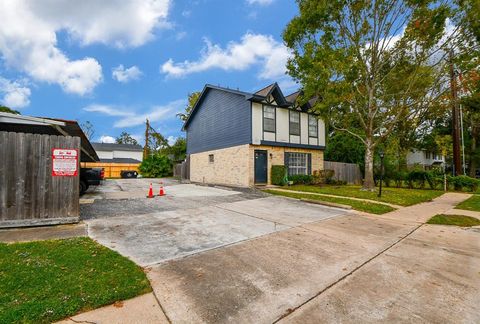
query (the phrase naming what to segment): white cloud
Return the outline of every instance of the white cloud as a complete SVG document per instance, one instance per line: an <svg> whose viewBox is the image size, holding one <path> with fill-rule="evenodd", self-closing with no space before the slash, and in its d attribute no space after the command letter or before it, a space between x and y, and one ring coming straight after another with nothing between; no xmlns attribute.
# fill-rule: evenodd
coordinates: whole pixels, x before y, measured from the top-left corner
<svg viewBox="0 0 480 324"><path fill-rule="evenodd" d="M175 63L171 58L161 66L161 71L171 77L182 77L189 74L201 72L215 68L219 68L226 71L235 70L245 70L254 65L261 65L259 76L260 78L271 79L284 75L286 68L287 59L291 56L290 51L281 43L277 41L271 36L267 35L247 33L242 38L240 42L230 42L224 50L218 45L205 40L206 46L201 53L201 57L196 61L187 61Z"/></svg>
<svg viewBox="0 0 480 324"><path fill-rule="evenodd" d="M57 32L65 31L72 40L84 45L99 43L120 47L139 46L153 38L153 29L166 26L170 0L124 0L106 1L86 0L82 1L56 0L2 0L0 4L0 11L2 15L2 26L0 30L0 52L5 63L9 66L26 73L35 80L58 84L62 87L65 92L83 95L92 91L102 80L102 69L98 61L90 57L81 58L72 60L57 47Z"/></svg>
<svg viewBox="0 0 480 324"><path fill-rule="evenodd" d="M112 71L112 78L122 83L127 83L130 81L134 80L138 80L142 75L143 74L141 70L136 66L135 65L129 68L125 68L121 63L119 66L114 68Z"/></svg>
<svg viewBox="0 0 480 324"><path fill-rule="evenodd" d="M133 116L134 114L133 112L127 111L123 108L120 108L115 106L109 105L92 104L90 105L85 107L82 109L88 112L98 112L106 115L113 116Z"/></svg>
<svg viewBox="0 0 480 324"><path fill-rule="evenodd" d="M256 4L265 6L268 5L272 4L275 1L273 0L246 0L246 2L250 5L254 5Z"/></svg>
<svg viewBox="0 0 480 324"><path fill-rule="evenodd" d="M116 141L116 139L114 137L106 135L104 135L100 137L98 141L102 143L115 143Z"/></svg>
<svg viewBox="0 0 480 324"><path fill-rule="evenodd" d="M26 81L23 80L11 81L0 76L0 94L3 94L3 98L1 100L1 104L8 107L13 108L22 108L28 106L30 102L29 98L31 94L31 90L26 85Z"/></svg>
<svg viewBox="0 0 480 324"><path fill-rule="evenodd" d="M131 109L129 109L112 105L93 104L85 107L82 109L89 112L96 112L105 115L115 117L122 117L115 121L113 126L116 128L126 128L138 126L144 124L147 118L151 123L174 118L175 118L177 113L183 110L186 104L186 100L184 99L174 101L162 106L155 106L149 111L145 113L138 113Z"/></svg>
<svg viewBox="0 0 480 324"><path fill-rule="evenodd" d="M172 136L168 136L167 139L168 143L170 146L174 144L178 137Z"/></svg>

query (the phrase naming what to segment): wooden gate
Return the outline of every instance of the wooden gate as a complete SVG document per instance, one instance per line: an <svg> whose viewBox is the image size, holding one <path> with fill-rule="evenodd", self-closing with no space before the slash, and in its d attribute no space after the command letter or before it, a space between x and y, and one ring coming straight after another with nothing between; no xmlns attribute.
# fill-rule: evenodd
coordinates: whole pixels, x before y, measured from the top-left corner
<svg viewBox="0 0 480 324"><path fill-rule="evenodd" d="M7 132L0 132L0 228L7 227L29 226L79 222L79 176L52 176L52 148L77 149L80 153L80 137L75 137Z"/></svg>

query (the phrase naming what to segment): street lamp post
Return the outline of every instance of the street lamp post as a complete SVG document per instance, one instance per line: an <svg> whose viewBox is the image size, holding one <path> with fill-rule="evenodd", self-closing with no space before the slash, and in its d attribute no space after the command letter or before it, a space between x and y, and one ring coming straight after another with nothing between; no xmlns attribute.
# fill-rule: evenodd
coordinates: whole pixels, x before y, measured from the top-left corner
<svg viewBox="0 0 480 324"><path fill-rule="evenodd" d="M381 162L380 169L380 185L379 190L378 197L381 197L382 193L382 184L383 180L384 166L384 156L385 156L383 151L380 151L379 155L380 157Z"/></svg>

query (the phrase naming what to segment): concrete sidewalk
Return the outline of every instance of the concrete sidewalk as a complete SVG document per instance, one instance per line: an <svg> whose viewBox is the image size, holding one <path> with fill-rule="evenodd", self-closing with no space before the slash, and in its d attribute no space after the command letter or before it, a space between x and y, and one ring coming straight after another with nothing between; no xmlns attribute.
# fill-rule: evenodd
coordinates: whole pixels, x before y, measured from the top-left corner
<svg viewBox="0 0 480 324"><path fill-rule="evenodd" d="M294 227L228 246L165 262L147 270L156 298L148 295L146 303L126 301L123 308L108 307L72 317L75 322L115 323L162 322L185 323L269 323L281 321L290 323L387 322L443 322L448 323L467 322L480 323L480 314L477 309L480 302L480 275L480 233L471 229L423 224L433 215L445 212L469 196L458 194L447 194L431 202L410 207L381 216L349 214L314 222L302 222ZM242 201L234 208L248 213L248 203ZM266 209L258 208L259 215L271 217ZM148 318L148 307L152 307L152 318ZM285 214L276 220L286 222Z"/></svg>

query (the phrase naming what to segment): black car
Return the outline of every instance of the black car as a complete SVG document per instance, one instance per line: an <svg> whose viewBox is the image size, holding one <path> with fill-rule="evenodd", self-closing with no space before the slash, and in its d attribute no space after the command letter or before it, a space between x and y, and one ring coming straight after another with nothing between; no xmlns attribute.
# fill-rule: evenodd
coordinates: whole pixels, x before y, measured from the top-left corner
<svg viewBox="0 0 480 324"><path fill-rule="evenodd" d="M100 185L102 180L104 179L104 169L102 168L81 168L80 171L80 195L82 195L86 192L90 185Z"/></svg>

